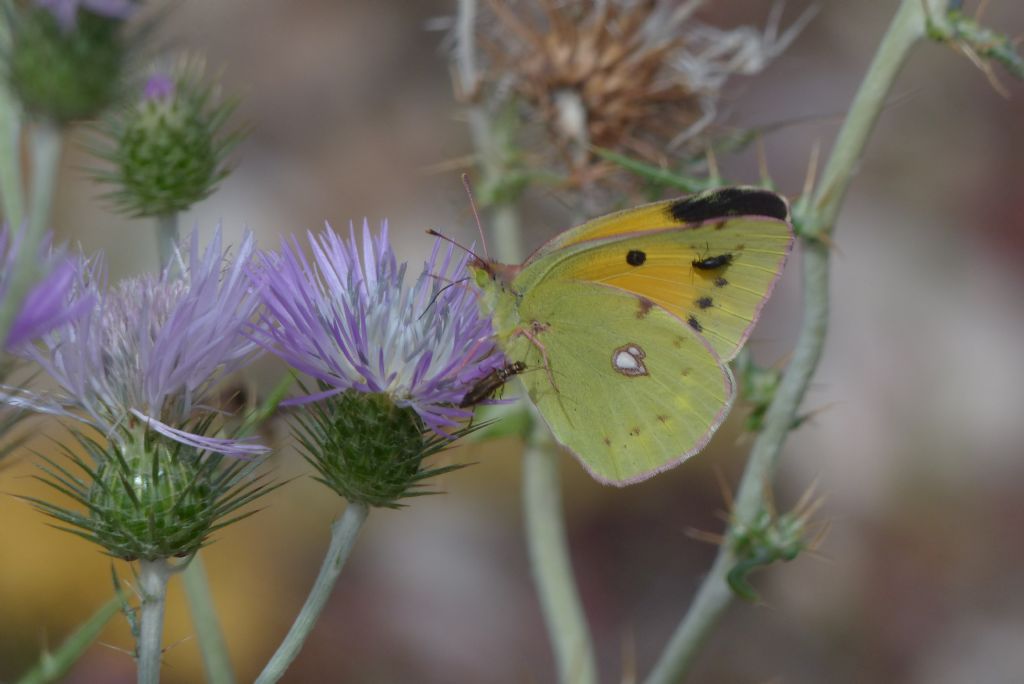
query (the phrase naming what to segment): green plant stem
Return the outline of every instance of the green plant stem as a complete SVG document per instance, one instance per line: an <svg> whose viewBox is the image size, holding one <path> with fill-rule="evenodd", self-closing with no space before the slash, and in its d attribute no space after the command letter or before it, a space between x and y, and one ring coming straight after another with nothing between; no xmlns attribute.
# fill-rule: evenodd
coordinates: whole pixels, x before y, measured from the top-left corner
<svg viewBox="0 0 1024 684"><path fill-rule="evenodd" d="M483 185L492 188L505 172L507 131L496 131L495 123L486 105L482 103L475 57L475 26L477 6L476 0L459 0L457 21L456 68L462 93L469 99L467 114L471 138L478 155ZM523 250L517 205L513 202L498 202L490 208L490 232L496 256L509 263L517 263L522 260Z"/></svg>
<svg viewBox="0 0 1024 684"><path fill-rule="evenodd" d="M64 641L56 651L43 653L35 666L18 680L16 684L47 684L60 681L97 638L109 620L119 611L121 604L121 597L115 596L69 636Z"/></svg>
<svg viewBox="0 0 1024 684"><path fill-rule="evenodd" d="M589 631L573 576L562 507L558 466L559 453L546 426L535 418L523 460L523 502L529 557L548 633L555 655L559 681L563 683L586 684L597 681L597 668Z"/></svg>
<svg viewBox="0 0 1024 684"><path fill-rule="evenodd" d="M734 502L733 526L748 525L765 504L764 497L777 469L780 452L822 353L828 323L829 247L816 237L830 232L869 134L885 102L885 98L911 47L925 35L926 10L921 0L903 0L851 106L813 201L796 217L803 230L804 307L802 324L792 359L765 416L764 425L754 444ZM645 684L668 684L682 680L692 665L699 650L731 601L732 595L725 578L736 562L730 537L722 545L710 571L701 584L691 606L647 679ZM934 8L938 0L929 0Z"/></svg>
<svg viewBox="0 0 1024 684"><path fill-rule="evenodd" d="M190 612L202 655L207 682L211 684L232 684L235 680L222 630L220 626L209 587L208 578L202 559L198 553L192 559L182 575Z"/></svg>
<svg viewBox="0 0 1024 684"><path fill-rule="evenodd" d="M522 493L526 538L533 576L557 664L560 681L587 684L596 681L596 666L590 634L573 576L561 502L557 455L548 428L535 417L527 433L527 449L524 455ZM457 21L456 66L462 92L469 100L468 123L485 185L493 188L507 170L507 156L511 143L511 131L497 128L499 123L511 124L507 116L494 119L482 97L475 60L475 34L476 0L459 0ZM492 241L496 256L509 263L520 263L524 254L518 208L516 201L500 201L491 207Z"/></svg>
<svg viewBox="0 0 1024 684"><path fill-rule="evenodd" d="M304 605L284 640L256 680L254 684L271 684L278 681L297 656L323 609L341 572L369 511L365 504L349 503L343 514L332 526L331 542L317 578Z"/></svg>
<svg viewBox="0 0 1024 684"><path fill-rule="evenodd" d="M23 219L23 211L24 198L21 174L21 144L22 114L20 103L4 83L0 83L0 204L2 208L4 221L14 228L19 228ZM11 38L8 17L0 17L0 49L6 54L10 51Z"/></svg>
<svg viewBox="0 0 1024 684"><path fill-rule="evenodd" d="M49 122L37 122L30 131L29 144L32 183L28 218L18 257L11 275L9 288L4 299L0 304L0 347L6 338L22 300L29 291L38 276L38 254L40 245L48 225L61 154L61 131L56 125ZM16 230L19 226L11 225ZM12 189L12 196L16 195ZM6 187L0 190L7 191Z"/></svg>
<svg viewBox="0 0 1024 684"><path fill-rule="evenodd" d="M172 261L178 241L178 213L156 216L157 226L158 252L160 263L159 265L160 269L166 268Z"/></svg>
<svg viewBox="0 0 1024 684"><path fill-rule="evenodd" d="M141 560L138 579L141 597L140 626L137 648L138 666L138 676L137 680L139 684L155 684L159 683L162 651L162 640L167 584L173 570L164 558L154 560Z"/></svg>
<svg viewBox="0 0 1024 684"><path fill-rule="evenodd" d="M5 222L15 229L20 226L23 219L23 205L24 199L21 175L21 113L19 107L5 87L0 84L0 198Z"/></svg>

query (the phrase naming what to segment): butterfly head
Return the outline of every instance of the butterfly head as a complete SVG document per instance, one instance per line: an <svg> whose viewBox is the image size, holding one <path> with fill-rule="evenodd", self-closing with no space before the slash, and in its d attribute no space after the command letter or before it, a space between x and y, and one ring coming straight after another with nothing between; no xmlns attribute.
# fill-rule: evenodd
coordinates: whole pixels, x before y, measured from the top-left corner
<svg viewBox="0 0 1024 684"><path fill-rule="evenodd" d="M478 287L484 290L492 289L511 290L510 285L521 270L521 265L503 264L476 257L469 262L470 270Z"/></svg>

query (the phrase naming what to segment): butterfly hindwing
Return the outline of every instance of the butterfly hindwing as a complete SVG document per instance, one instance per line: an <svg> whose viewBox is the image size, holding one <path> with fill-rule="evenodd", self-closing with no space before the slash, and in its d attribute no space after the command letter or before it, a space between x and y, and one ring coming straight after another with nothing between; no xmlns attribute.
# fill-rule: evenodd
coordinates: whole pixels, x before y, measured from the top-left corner
<svg viewBox="0 0 1024 684"><path fill-rule="evenodd" d="M533 340L513 333L504 344L506 355L539 370L520 376L528 392L558 441L570 449L596 478L607 483L621 485L642 480L691 456L705 445L728 411L735 390L732 375L701 336L671 313L625 291L600 285L555 279L542 282L523 295L519 305L520 317Z"/></svg>

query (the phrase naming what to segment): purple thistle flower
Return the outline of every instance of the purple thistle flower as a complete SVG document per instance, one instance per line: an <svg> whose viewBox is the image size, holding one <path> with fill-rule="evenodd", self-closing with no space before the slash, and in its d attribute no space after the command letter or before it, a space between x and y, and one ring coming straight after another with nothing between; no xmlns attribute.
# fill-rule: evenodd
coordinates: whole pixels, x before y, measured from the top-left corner
<svg viewBox="0 0 1024 684"><path fill-rule="evenodd" d="M67 305L76 277L77 265L75 260L65 255L62 250L52 250L46 239L38 257L38 268L43 276L26 295L15 314L5 340L0 345L5 351L13 352L55 328L76 319L94 304L95 298L89 296L78 298L72 307ZM6 224L0 230L0 303L6 300L17 260L31 258L20 254L23 232L13 232Z"/></svg>
<svg viewBox="0 0 1024 684"><path fill-rule="evenodd" d="M110 18L125 19L135 10L135 3L131 0L35 0L36 5L49 11L53 15L61 29L66 33L76 28L79 9L83 9L98 15Z"/></svg>
<svg viewBox="0 0 1024 684"><path fill-rule="evenodd" d="M155 73L150 76L145 85L143 91L143 99L148 101L155 100L164 100L169 99L175 95L175 82L171 77L164 73Z"/></svg>
<svg viewBox="0 0 1024 684"><path fill-rule="evenodd" d="M259 296L245 274L255 249L254 236L246 234L235 260L226 260L219 228L212 241L201 254L196 231L192 234L188 263L171 264L160 277L145 275L127 279L107 290L105 269L99 261L84 265L77 273L76 298L94 297L99 304L91 311L65 328L44 336L44 349L29 347L25 354L39 363L64 389L69 404L85 413L75 417L105 432L110 438L121 438L140 422L174 441L238 457L266 452L265 447L243 440L213 438L190 433L183 428L197 410L211 412L203 403L213 386L224 376L248 362L259 348L247 335L259 305ZM74 416L65 410L37 402L35 409Z"/></svg>
<svg viewBox="0 0 1024 684"><path fill-rule="evenodd" d="M404 288L406 264L399 265L389 243L386 221L375 237L364 220L361 251L351 224L349 240L342 239L329 225L320 235L307 234L313 254L312 264L304 255L297 239L282 240L280 253L265 253L253 277L259 283L267 312L257 330L257 340L293 367L331 386L332 390L309 398L318 399L347 390L388 394L396 406L412 408L432 430L441 435L472 413L456 406L475 383L503 363L495 350L490 319L481 316L474 291L457 283L467 277L468 254L455 261L451 244L443 252L439 240L412 288Z"/></svg>

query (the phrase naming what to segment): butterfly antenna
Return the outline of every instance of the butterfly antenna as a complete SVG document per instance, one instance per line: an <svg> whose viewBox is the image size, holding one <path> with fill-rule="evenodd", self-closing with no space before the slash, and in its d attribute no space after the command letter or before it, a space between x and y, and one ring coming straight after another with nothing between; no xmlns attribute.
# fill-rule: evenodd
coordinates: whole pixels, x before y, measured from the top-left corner
<svg viewBox="0 0 1024 684"><path fill-rule="evenodd" d="M470 179L468 173L462 173L461 179L468 197L469 203L476 223L478 228L485 257L489 257L489 252L487 246L485 233L483 229L482 224L472 191Z"/></svg>
<svg viewBox="0 0 1024 684"><path fill-rule="evenodd" d="M486 259L481 259L477 254L468 248L451 238L433 229L427 229L426 234L439 238L454 245L479 261L486 263Z"/></svg>
<svg viewBox="0 0 1024 684"><path fill-rule="evenodd" d="M446 290L454 286L467 282L470 278L464 278L457 281L450 282L436 292L428 303L423 312L417 320L421 319L429 310L434 304L440 295ZM441 279L441 276L433 274L428 274L432 277Z"/></svg>

